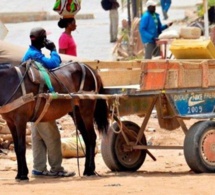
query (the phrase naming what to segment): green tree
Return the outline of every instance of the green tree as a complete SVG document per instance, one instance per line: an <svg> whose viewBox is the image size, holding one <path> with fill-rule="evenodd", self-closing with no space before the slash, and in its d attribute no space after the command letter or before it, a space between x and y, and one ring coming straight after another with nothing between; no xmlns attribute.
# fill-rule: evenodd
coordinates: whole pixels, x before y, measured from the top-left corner
<svg viewBox="0 0 215 195"><path fill-rule="evenodd" d="M202 4L200 4L197 8L197 10L198 16L202 17L204 14L203 1ZM213 6L215 6L215 0L208 0L208 8L209 8Z"/></svg>

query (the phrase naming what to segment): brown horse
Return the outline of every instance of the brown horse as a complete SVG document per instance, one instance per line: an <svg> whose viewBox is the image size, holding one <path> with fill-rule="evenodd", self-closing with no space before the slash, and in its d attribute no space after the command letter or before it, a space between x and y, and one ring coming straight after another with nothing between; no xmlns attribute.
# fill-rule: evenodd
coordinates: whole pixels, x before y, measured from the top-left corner
<svg viewBox="0 0 215 195"><path fill-rule="evenodd" d="M103 93L103 85L100 76L91 68L85 64L72 62L63 65L59 68L48 72L49 76L48 78L56 93L52 93L54 98L50 98L49 86L47 81L43 81L42 77L38 77L41 73L34 68L37 63L33 61L27 61L18 67L0 64L0 81L1 85L0 96L0 113L5 120L10 129L14 142L17 160L18 172L16 178L18 180L28 180L28 169L25 156L26 150L25 138L26 132L26 126L27 122L35 122L39 118L41 118L40 122L51 121L59 118L68 113L73 119L84 140L86 148L86 154L85 167L83 175L89 176L95 174L95 165L94 158L95 154L96 136L94 125L94 121L100 132L105 132L108 127L108 108L105 100L101 99L86 99L58 98L58 95L66 94L70 94L82 91L94 92L99 93Z"/></svg>

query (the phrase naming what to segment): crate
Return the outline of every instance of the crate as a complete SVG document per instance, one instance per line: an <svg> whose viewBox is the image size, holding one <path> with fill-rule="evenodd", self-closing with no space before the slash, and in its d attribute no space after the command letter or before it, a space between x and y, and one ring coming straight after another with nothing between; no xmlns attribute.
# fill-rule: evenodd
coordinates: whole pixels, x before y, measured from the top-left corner
<svg viewBox="0 0 215 195"><path fill-rule="evenodd" d="M142 72L140 82L140 90L150 90L184 88L194 88L198 87L205 88L215 86L215 60L176 60L149 60L147 61L143 61L141 67Z"/></svg>
<svg viewBox="0 0 215 195"><path fill-rule="evenodd" d="M116 86L138 85L139 85L139 80L141 72L141 61L86 61L83 63L85 63L95 69L101 77L104 85L105 87Z"/></svg>
<svg viewBox="0 0 215 195"><path fill-rule="evenodd" d="M170 50L176 59L215 59L215 47L211 40L195 39L179 39L171 41Z"/></svg>

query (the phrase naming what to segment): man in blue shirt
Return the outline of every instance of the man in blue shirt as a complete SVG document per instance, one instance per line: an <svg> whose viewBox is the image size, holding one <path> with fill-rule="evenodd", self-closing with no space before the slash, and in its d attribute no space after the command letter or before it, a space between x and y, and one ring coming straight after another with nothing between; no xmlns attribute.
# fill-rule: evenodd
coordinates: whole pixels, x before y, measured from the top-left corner
<svg viewBox="0 0 215 195"><path fill-rule="evenodd" d="M42 176L54 176L65 177L74 176L76 172L71 172L65 171L63 167L61 166L62 162L61 142L60 138L60 134L57 125L55 121L48 122L43 122L36 124L32 125L31 131L32 137L33 164L32 176L36 177L37 176L41 177ZM28 49L22 60L23 62L30 59L34 60L41 63L44 67L48 69L52 69L60 66L61 60L60 55L56 52L56 48L54 43L46 39L46 31L40 27L36 27L31 30L30 35L31 44ZM41 50L45 46L50 52L50 58L46 57ZM51 169L48 171L46 163L47 163L47 155L48 157L48 161Z"/></svg>
<svg viewBox="0 0 215 195"><path fill-rule="evenodd" d="M156 40L163 30L167 29L168 27L172 25L172 22L166 25L162 25L160 19L159 14L155 12L157 3L152 0L148 0L146 4L147 10L142 16L140 22L139 26L139 30L142 42L143 42L145 50L145 59L151 59L152 57L152 55L157 56L161 55L160 54L160 48L156 46Z"/></svg>
<svg viewBox="0 0 215 195"><path fill-rule="evenodd" d="M31 29L30 36L31 44L29 47L29 48L23 58L22 61L25 61L29 59L32 59L43 64L44 67L48 69L52 69L60 66L61 60L61 59L59 55L56 51L56 48L54 43L46 39L46 32L43 28L39 27L38 27ZM48 58L43 54L41 50L44 46L45 47L49 50L50 50L50 58Z"/></svg>

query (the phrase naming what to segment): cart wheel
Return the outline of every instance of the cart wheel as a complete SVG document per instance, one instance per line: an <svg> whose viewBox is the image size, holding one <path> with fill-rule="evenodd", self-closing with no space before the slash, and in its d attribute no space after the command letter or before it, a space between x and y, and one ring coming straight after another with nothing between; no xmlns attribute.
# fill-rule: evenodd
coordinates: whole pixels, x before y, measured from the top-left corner
<svg viewBox="0 0 215 195"><path fill-rule="evenodd" d="M122 134L123 133L114 133L114 131L112 130L119 131L120 129L117 123L115 121L109 129L107 134L103 136L102 142L101 145L101 151L103 159L108 168L113 171L135 171L139 169L145 160L146 154L146 150L140 150L124 151L123 149L126 142ZM138 125L132 122L128 121L123 121L123 126L124 124L129 131L129 132L124 131L128 138L131 143L131 141L135 142L140 128ZM144 133L141 142L142 145L146 145L146 139Z"/></svg>
<svg viewBox="0 0 215 195"><path fill-rule="evenodd" d="M211 173L215 172L215 122L213 121L202 121L195 123L189 130L185 137L184 144L184 154L186 161L188 165L194 172L199 173Z"/></svg>

